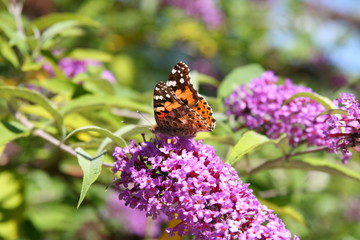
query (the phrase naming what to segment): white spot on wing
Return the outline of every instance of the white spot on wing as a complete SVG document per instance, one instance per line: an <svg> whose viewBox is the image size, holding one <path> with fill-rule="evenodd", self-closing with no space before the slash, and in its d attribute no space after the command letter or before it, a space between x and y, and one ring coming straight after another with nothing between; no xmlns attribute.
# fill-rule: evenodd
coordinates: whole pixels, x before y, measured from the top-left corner
<svg viewBox="0 0 360 240"><path fill-rule="evenodd" d="M182 78L179 80L182 85L184 82L185 82L183 78Z"/></svg>
<svg viewBox="0 0 360 240"><path fill-rule="evenodd" d="M176 81L168 81L167 84L169 86L176 86Z"/></svg>

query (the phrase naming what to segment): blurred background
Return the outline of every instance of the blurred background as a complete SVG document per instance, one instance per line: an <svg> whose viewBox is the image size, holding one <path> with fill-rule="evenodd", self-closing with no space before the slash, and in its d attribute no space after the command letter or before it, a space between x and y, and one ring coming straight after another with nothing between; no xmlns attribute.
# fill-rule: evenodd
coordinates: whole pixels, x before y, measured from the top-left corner
<svg viewBox="0 0 360 240"><path fill-rule="evenodd" d="M0 4L0 85L25 86L39 91L53 101L64 105L64 99L74 99L87 93L113 94L138 103L132 110L139 109L152 121L152 93L154 85L160 81L165 81L175 63L179 61L185 61L191 69L211 77L200 86L200 93L209 96L209 102L216 98L217 86L232 69L249 64L257 64L283 78L290 78L296 83L311 87L314 91L333 99L337 97L339 92L354 92L359 98L360 83L360 3L356 0L182 0L148 0L144 1L116 0L28 0L24 1L2 0ZM158 239L167 223L165 218L153 221L132 212L117 201L117 195L106 188L113 178L110 169L104 170L100 178L91 188L82 206L76 209L82 178L81 170L72 157L38 137L20 138L3 145L0 163L0 239ZM242 178L246 182L250 182L255 194L267 200L271 209L272 197L277 204L292 205L291 211L277 212L291 231L303 239L340 239L351 240L360 239L360 193L358 182L339 176L331 176L326 173L298 170L273 170ZM70 117L66 123L69 130L82 126L97 124L112 130L118 129L125 115L138 120L139 116L130 109L110 118L109 111L98 110ZM86 141L95 139L93 135L79 134L74 141ZM5 112L6 104L1 101L1 120L9 117ZM101 80L88 84L83 80L95 76ZM73 85L69 86L66 79L72 79ZM28 114L35 110L28 108Z"/></svg>
<svg viewBox="0 0 360 240"><path fill-rule="evenodd" d="M24 4L23 15L30 21L52 13L69 12L88 17L100 24L96 27L83 28L77 32L61 33L68 36L52 46L59 49L90 48L105 51L113 56L111 63L107 63L108 67L122 84L130 87L137 86L143 91L151 89L155 83L166 78L171 67L179 60L186 61L191 68L221 80L223 76L236 66L252 63L259 63L266 69L272 69L279 75L291 78L295 81L308 83L317 91L335 90L346 84L356 83L360 73L360 63L359 58L360 46L358 29L360 25L358 17L360 7L356 1L348 0L297 1L292 0L280 1L246 1L186 0L181 2L169 0L130 1L123 0L115 1L46 1L28 0Z"/></svg>

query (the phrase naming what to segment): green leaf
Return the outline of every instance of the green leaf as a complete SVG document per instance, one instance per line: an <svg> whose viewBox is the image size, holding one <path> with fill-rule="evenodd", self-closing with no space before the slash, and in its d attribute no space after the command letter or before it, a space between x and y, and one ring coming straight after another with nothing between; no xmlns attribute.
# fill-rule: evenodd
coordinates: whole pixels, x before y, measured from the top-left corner
<svg viewBox="0 0 360 240"><path fill-rule="evenodd" d="M71 13L55 13L53 14L44 16L44 17L39 18L34 21L33 22L34 27L38 28L41 31L57 23L65 21L76 21L83 24L88 26L99 27L99 23L95 21L90 18L84 16Z"/></svg>
<svg viewBox="0 0 360 240"><path fill-rule="evenodd" d="M103 62L111 62L113 58L111 54L106 53L106 52L94 49L85 49L77 48L67 55L69 57L77 59L92 59L97 60Z"/></svg>
<svg viewBox="0 0 360 240"><path fill-rule="evenodd" d="M34 82L34 85L37 85L47 89L52 92L65 96L68 98L71 98L77 86L77 85L66 79L58 78L50 78L52 79L48 79L45 81L40 81Z"/></svg>
<svg viewBox="0 0 360 240"><path fill-rule="evenodd" d="M65 131L63 124L63 119L62 115L58 112L52 102L42 95L34 91L27 89L16 87L10 87L0 86L0 97L3 97L8 99L12 97L15 97L24 99L37 104L39 105L49 112L50 114L54 119L58 126L59 130L62 135L66 132Z"/></svg>
<svg viewBox="0 0 360 240"><path fill-rule="evenodd" d="M289 99L284 102L284 105L288 103L294 99L302 97L309 98L317 102L325 107L325 109L329 110L331 109L335 109L336 107L330 99L326 97L324 97L315 93L305 92L299 92L290 97Z"/></svg>
<svg viewBox="0 0 360 240"><path fill-rule="evenodd" d="M229 73L224 79L221 83L218 89L218 95L221 99L226 97L239 85L248 83L253 79L259 77L264 71L264 70L260 65L256 64L251 64L245 66L236 68Z"/></svg>
<svg viewBox="0 0 360 240"><path fill-rule="evenodd" d="M317 115L317 117L321 116L322 115L339 115L337 114L344 115L348 115L348 112L346 110L338 109L332 109L324 111Z"/></svg>
<svg viewBox="0 0 360 240"><path fill-rule="evenodd" d="M334 163L329 161L322 158L314 157L305 157L299 160L292 160L288 161L283 159L277 159L268 161L257 167L249 172L251 175L263 170L275 169L277 168L298 169L302 169L308 171L319 171L342 176L350 178L354 180L360 181L360 173L357 172L345 167L342 163Z"/></svg>
<svg viewBox="0 0 360 240"><path fill-rule="evenodd" d="M42 65L40 62L33 61L33 59L28 55L26 55L25 58L25 60L21 68L21 70L25 72L28 71L35 71L41 69Z"/></svg>
<svg viewBox="0 0 360 240"><path fill-rule="evenodd" d="M105 153L105 152L102 153L94 157L89 156L84 150L80 148L75 148L76 151L79 164L83 172L83 182L80 197L78 203L77 208L79 208L86 195L86 194L90 187L96 180L100 174L101 173L102 165L102 159Z"/></svg>
<svg viewBox="0 0 360 240"><path fill-rule="evenodd" d="M123 138L138 134L143 133L149 132L149 126L145 126L133 125L129 124L119 129L116 132L112 133L116 136ZM99 152L103 151L106 147L109 143L110 145L111 140L110 138L106 138L100 145L98 151ZM117 144L117 146L122 146L118 144ZM126 146L126 141L125 144Z"/></svg>
<svg viewBox="0 0 360 240"><path fill-rule="evenodd" d="M17 31L18 32L15 32L9 40L9 45L17 48L21 53L21 55L25 55L29 53L29 49L28 40L25 35L21 32Z"/></svg>
<svg viewBox="0 0 360 240"><path fill-rule="evenodd" d="M292 218L301 224L305 226L307 225L304 217L300 212L293 208L289 206L280 206L278 205L263 199L259 198L259 201L264 205L275 211L276 214L280 214L288 216Z"/></svg>
<svg viewBox="0 0 360 240"><path fill-rule="evenodd" d="M0 30L4 36L6 36L7 39L11 39L16 32L16 30L14 18L8 11L3 11L0 7ZM4 5L8 6L7 4Z"/></svg>
<svg viewBox="0 0 360 240"><path fill-rule="evenodd" d="M79 22L71 20L67 20L69 21L63 21L55 24L45 30L42 35L42 40L44 43L48 40L53 38L55 36L62 33L64 31L76 26L79 26L80 24Z"/></svg>
<svg viewBox="0 0 360 240"><path fill-rule="evenodd" d="M65 140L67 139L74 134L80 132L85 132L92 131L97 132L104 136L109 138L113 141L119 146L123 146L124 144L126 147L126 142L123 138L118 136L114 134L110 131L106 129L95 126L84 126L86 127L81 127L76 129L71 132L66 136Z"/></svg>
<svg viewBox="0 0 360 240"><path fill-rule="evenodd" d="M60 112L65 116L71 113L75 112L86 111L94 109L100 109L117 107L116 108L126 109L148 113L152 113L151 108L143 104L140 104L127 98L116 97L112 96L101 96L85 95L87 96L80 97L72 101L61 109L60 108Z"/></svg>
<svg viewBox="0 0 360 240"><path fill-rule="evenodd" d="M0 202L1 210L5 210L4 212L4 213L8 212L6 210L13 210L15 209L22 203L23 199L21 184L19 177L15 174L8 171L1 171L0 174L0 184L1 188L0 195ZM4 215L2 215L2 221L3 219ZM5 216L8 217L10 216Z"/></svg>
<svg viewBox="0 0 360 240"><path fill-rule="evenodd" d="M83 88L89 92L94 93L98 95L109 95L111 96L115 94L114 91L114 85L108 81L107 80L96 77L86 76L85 73L83 77L81 73L74 78L74 81L78 82Z"/></svg>
<svg viewBox="0 0 360 240"><path fill-rule="evenodd" d="M11 46L6 41L1 38L0 39L0 55L7 61L15 68L18 68L19 66L19 62L15 53Z"/></svg>
<svg viewBox="0 0 360 240"><path fill-rule="evenodd" d="M350 178L355 180L360 181L360 173L351 169L345 167L345 165L341 164L339 159L339 163L336 163L325 160L323 158L311 157L305 157L304 159L298 160L289 161L289 165L287 165L287 168L297 168L309 170L315 170L338 175Z"/></svg>
<svg viewBox="0 0 360 240"><path fill-rule="evenodd" d="M1 121L0 124L0 145L6 144L11 141L18 138L24 137L29 135L30 131L30 130L25 127L24 126L17 122L9 122Z"/></svg>
<svg viewBox="0 0 360 240"><path fill-rule="evenodd" d="M253 151L257 148L264 144L269 143L273 143L277 144L283 138L281 138L274 140L270 139L265 136L260 134L253 131L246 131L240 138L229 154L229 156L226 162L232 164L236 162L241 159L244 155L249 153Z"/></svg>
<svg viewBox="0 0 360 240"><path fill-rule="evenodd" d="M24 193L23 188L24 188L21 176L18 174L11 172L3 168L0 172L0 206L1 211L0 232L0 239L19 239L18 227L24 215L24 206L23 208L24 200Z"/></svg>
<svg viewBox="0 0 360 240"><path fill-rule="evenodd" d="M196 71L192 71L191 73L191 77L194 82L198 82L200 84L208 84L214 86L219 86L219 81L212 77L204 74L202 74Z"/></svg>

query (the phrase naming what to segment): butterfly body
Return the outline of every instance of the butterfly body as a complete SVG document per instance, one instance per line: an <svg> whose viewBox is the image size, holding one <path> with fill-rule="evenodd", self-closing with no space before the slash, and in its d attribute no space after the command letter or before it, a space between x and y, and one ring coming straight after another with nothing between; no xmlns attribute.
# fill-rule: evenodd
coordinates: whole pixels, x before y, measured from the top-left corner
<svg viewBox="0 0 360 240"><path fill-rule="evenodd" d="M195 137L197 132L202 132L211 131L214 129L216 120L215 119L211 108L206 101L194 88L190 80L190 71L187 65L183 62L179 62L173 68L166 83L160 82L155 86L153 99L155 120L157 124L151 129L155 133L160 133L172 137L177 136L183 138L191 138Z"/></svg>

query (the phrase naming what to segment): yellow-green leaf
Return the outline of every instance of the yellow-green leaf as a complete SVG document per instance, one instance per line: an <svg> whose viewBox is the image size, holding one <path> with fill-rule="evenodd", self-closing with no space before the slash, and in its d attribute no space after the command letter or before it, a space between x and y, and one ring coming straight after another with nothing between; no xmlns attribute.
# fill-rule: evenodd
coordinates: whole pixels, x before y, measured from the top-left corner
<svg viewBox="0 0 360 240"><path fill-rule="evenodd" d="M221 99L226 97L238 86L242 84L245 84L249 82L253 79L257 77L261 76L264 70L263 69L260 65L255 64L251 64L246 66L236 68L229 73L224 79L221 83L218 89L218 95Z"/></svg>
<svg viewBox="0 0 360 240"><path fill-rule="evenodd" d="M97 132L101 134L106 137L110 138L113 141L119 146L127 145L124 139L114 134L110 131L106 129L95 126L86 126L74 130L68 134L68 135L65 139L69 138L72 135L79 132L83 132L92 131Z"/></svg>
<svg viewBox="0 0 360 240"><path fill-rule="evenodd" d="M19 66L19 62L15 53L11 46L6 41L1 38L0 39L0 56L1 56L10 63L14 68L18 68Z"/></svg>
<svg viewBox="0 0 360 240"><path fill-rule="evenodd" d="M148 113L152 113L151 108L143 104L138 103L127 98L116 97L110 96L84 96L76 99L72 101L61 109L60 112L65 116L71 113L91 110L101 108L100 109L118 107L116 108L126 109Z"/></svg>
<svg viewBox="0 0 360 240"><path fill-rule="evenodd" d="M30 132L31 131L19 123L17 122L9 122L1 121L0 124L0 145L6 144L7 143L15 139L22 137L28 136Z"/></svg>
<svg viewBox="0 0 360 240"><path fill-rule="evenodd" d="M114 135L122 138L125 137L131 136L137 134L149 132L149 126L143 126L127 124L128 125L126 125L115 132L113 133ZM104 150L109 143L110 143L112 139L110 138L106 138L101 144L99 147L98 152L100 152ZM118 145L117 143L117 146L121 146L123 145ZM123 143L126 145L126 142Z"/></svg>
<svg viewBox="0 0 360 240"><path fill-rule="evenodd" d="M288 216L292 218L301 224L305 226L307 225L304 217L300 212L293 208L289 206L280 206L263 199L259 198L259 201L264 205L275 211L276 214L280 214Z"/></svg>
<svg viewBox="0 0 360 240"><path fill-rule="evenodd" d="M51 101L50 101L44 96L37 92L28 89L16 87L2 86L0 86L0 97L3 97L7 99L14 97L21 98L39 105L42 107L47 110L54 119L58 126L60 132L61 132L62 135L65 131L63 124L63 119L62 115L58 112L56 108Z"/></svg>
<svg viewBox="0 0 360 240"><path fill-rule="evenodd" d="M302 97L309 98L317 102L325 107L325 109L329 110L331 109L335 109L336 107L332 101L328 98L317 94L316 93L306 92L299 92L290 97L289 99L284 102L284 105L288 103L294 99Z"/></svg>
<svg viewBox="0 0 360 240"><path fill-rule="evenodd" d="M96 27L98 27L99 23L85 16L71 13L53 13L55 14L46 15L33 21L33 25L41 31L57 23L70 20L75 21L77 21L85 25Z"/></svg>
<svg viewBox="0 0 360 240"><path fill-rule="evenodd" d="M68 56L69 57L77 59L92 59L97 60L103 62L109 62L113 59L112 55L102 51L94 49L84 49L78 48L69 53Z"/></svg>
<svg viewBox="0 0 360 240"><path fill-rule="evenodd" d="M79 148L75 148L76 151L79 164L83 172L83 182L80 196L77 207L78 209L85 197L87 192L92 184L96 181L101 172L102 166L102 159L105 153L105 152L102 153L94 157L92 157L86 153L83 149Z"/></svg>
<svg viewBox="0 0 360 240"><path fill-rule="evenodd" d="M246 131L240 138L236 144L232 149L226 162L232 164L241 159L244 155L249 153L253 151L260 146L267 143L278 143L282 138L275 140L270 139L265 136L260 134L253 131Z"/></svg>

